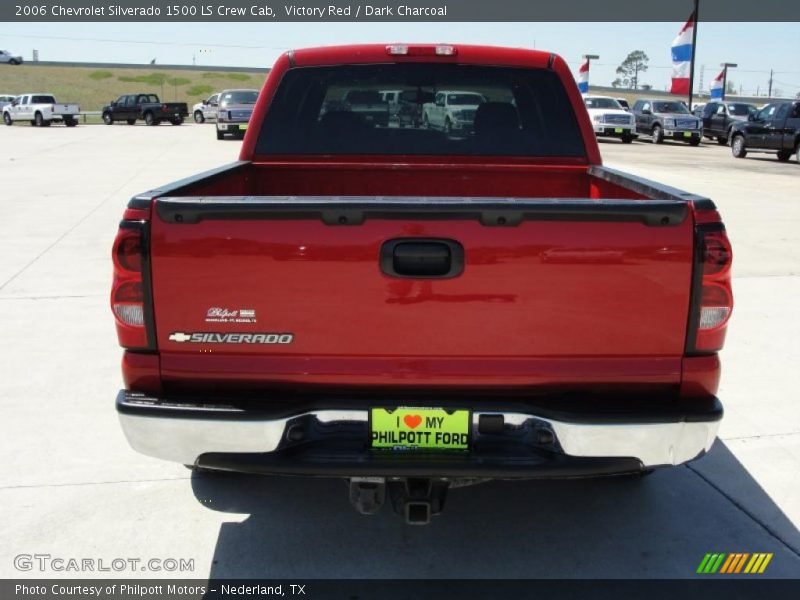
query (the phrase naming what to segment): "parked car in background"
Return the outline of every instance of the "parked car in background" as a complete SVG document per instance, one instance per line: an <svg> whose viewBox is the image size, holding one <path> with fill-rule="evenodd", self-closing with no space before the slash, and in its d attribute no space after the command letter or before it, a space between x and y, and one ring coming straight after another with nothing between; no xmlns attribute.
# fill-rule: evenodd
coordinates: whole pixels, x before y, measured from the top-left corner
<svg viewBox="0 0 800 600"><path fill-rule="evenodd" d="M734 157L743 158L750 152L775 153L779 161L788 161L794 153L796 161L800 162L800 101L781 101L771 103L755 113L750 114L747 121L739 121L734 123L730 134L732 152Z"/></svg>
<svg viewBox="0 0 800 600"><path fill-rule="evenodd" d="M390 111L389 102L385 100L381 92L374 90L349 90L344 97L344 109L358 115L364 123L373 124L384 127L388 126L389 122Z"/></svg>
<svg viewBox="0 0 800 600"><path fill-rule="evenodd" d="M436 93L433 102L426 104L423 108L423 126L442 130L447 134L470 134L474 132L474 124L478 107L486 102L486 98L481 94L473 91L445 90Z"/></svg>
<svg viewBox="0 0 800 600"><path fill-rule="evenodd" d="M621 139L623 143L631 143L636 136L636 123L634 115L624 109L615 98L603 96L585 95L583 99L591 120L596 136L601 137L614 137Z"/></svg>
<svg viewBox="0 0 800 600"><path fill-rule="evenodd" d="M19 65L23 63L23 58L19 55L13 55L8 51L4 50L0 50L0 64Z"/></svg>
<svg viewBox="0 0 800 600"><path fill-rule="evenodd" d="M193 105L192 112L195 122L200 124L208 120L216 119L219 105L219 94L217 93L202 101Z"/></svg>
<svg viewBox="0 0 800 600"><path fill-rule="evenodd" d="M433 92L418 89L416 90L406 90L401 93L399 101L399 107L397 115L397 120L399 127L411 126L412 127L420 127L422 123L423 108L425 104L432 102L435 96Z"/></svg>
<svg viewBox="0 0 800 600"><path fill-rule="evenodd" d="M707 104L703 107L701 115L704 137L717 140L720 145L726 145L730 138L732 128L735 123L748 120L748 117L758 111L757 107L752 103L715 101Z"/></svg>
<svg viewBox="0 0 800 600"><path fill-rule="evenodd" d="M114 240L111 307L121 347L124 386L115 399L122 429L135 451L198 469L344 478L348 497L359 513L374 514L387 502L410 524L424 524L444 508L448 487L491 479L568 478L611 475L635 477L700 458L711 448L724 410L717 396L722 349L732 308L731 247L714 201L605 167L568 63L550 52L503 48L372 44L283 53L269 74L254 119L260 126L247 131L237 162L133 196ZM448 136L438 129L383 127L330 102L377 84L386 89L477 90L492 100L477 104L474 136ZM598 485L592 493L613 503L628 491ZM661 483L649 495L662 494Z"/></svg>
<svg viewBox="0 0 800 600"><path fill-rule="evenodd" d="M9 104L14 100L16 96L14 95L4 94L0 94L0 109Z"/></svg>
<svg viewBox="0 0 800 600"><path fill-rule="evenodd" d="M616 98L617 101L624 110L630 112L630 106L628 100L624 98Z"/></svg>
<svg viewBox="0 0 800 600"><path fill-rule="evenodd" d="M16 121L28 121L32 126L46 127L55 122L60 122L69 127L77 126L80 109L77 103L58 103L52 94L40 93L20 95L2 108L3 120L6 125L10 126Z"/></svg>
<svg viewBox="0 0 800 600"><path fill-rule="evenodd" d="M220 92L216 128L216 138L221 141L227 133L234 136L243 137L246 130L259 94L259 90L249 89L232 89Z"/></svg>
<svg viewBox="0 0 800 600"><path fill-rule="evenodd" d="M124 121L133 126L137 120L144 120L147 125L152 126L158 125L163 121L167 121L174 125L181 125L188 114L188 108L186 103L179 102L163 103L156 94L146 93L121 95L118 99L103 107L102 112L102 118L105 124L110 125L117 121Z"/></svg>
<svg viewBox="0 0 800 600"><path fill-rule="evenodd" d="M403 90L381 90L380 93L383 100L388 104L389 110L389 117L390 121L396 121L400 106L400 98Z"/></svg>
<svg viewBox="0 0 800 600"><path fill-rule="evenodd" d="M693 146L697 146L701 143L702 133L702 123L700 119L691 114L683 102L672 100L648 99L637 99L632 110L635 116L637 133L650 136L654 144L660 144L666 139L686 142Z"/></svg>

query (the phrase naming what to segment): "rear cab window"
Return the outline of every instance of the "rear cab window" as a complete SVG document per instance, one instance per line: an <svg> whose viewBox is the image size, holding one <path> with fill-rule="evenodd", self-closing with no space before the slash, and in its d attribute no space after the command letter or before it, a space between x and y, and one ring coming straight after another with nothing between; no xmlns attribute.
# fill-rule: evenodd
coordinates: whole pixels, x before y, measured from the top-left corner
<svg viewBox="0 0 800 600"><path fill-rule="evenodd" d="M585 157L586 151L574 111L559 76L550 70L449 64L386 64L348 65L293 68L286 72L267 111L256 145L256 155L456 155L546 157ZM422 125L401 127L393 120L379 119L362 107L371 106L373 111L389 106L382 91L397 90L404 105L415 104L420 111L432 109L435 101L442 103L450 90L466 103L462 107L454 106L463 122L469 125L454 133Z"/></svg>
<svg viewBox="0 0 800 600"><path fill-rule="evenodd" d="M622 110L622 106L616 100L609 98L586 97L584 100L586 107L592 109L609 109Z"/></svg>
<svg viewBox="0 0 800 600"><path fill-rule="evenodd" d="M226 104L246 104L253 105L257 101L259 92L253 91L241 90L243 91L233 91L222 94L221 103Z"/></svg>

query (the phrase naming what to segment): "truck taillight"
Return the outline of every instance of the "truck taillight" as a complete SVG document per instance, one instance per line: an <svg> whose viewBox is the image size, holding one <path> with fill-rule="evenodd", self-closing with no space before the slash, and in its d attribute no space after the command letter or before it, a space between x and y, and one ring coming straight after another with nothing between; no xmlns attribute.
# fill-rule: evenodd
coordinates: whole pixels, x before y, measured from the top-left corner
<svg viewBox="0 0 800 600"><path fill-rule="evenodd" d="M687 350L691 353L701 354L717 352L723 347L728 323L733 307L733 298L731 283L732 250L723 225L719 223L701 225L697 227L697 243L688 344Z"/></svg>
<svg viewBox="0 0 800 600"><path fill-rule="evenodd" d="M147 221L122 221L113 248L113 280L111 298L111 305L115 318L118 337L121 346L127 349L147 350L155 348L155 339L153 321L151 317L152 303L149 288L149 265L147 251Z"/></svg>

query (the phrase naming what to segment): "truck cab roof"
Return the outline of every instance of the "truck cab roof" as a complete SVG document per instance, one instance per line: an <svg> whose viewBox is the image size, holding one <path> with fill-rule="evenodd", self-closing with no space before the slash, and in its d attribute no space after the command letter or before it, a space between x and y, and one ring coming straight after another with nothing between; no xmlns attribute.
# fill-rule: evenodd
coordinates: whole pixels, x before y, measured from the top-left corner
<svg viewBox="0 0 800 600"><path fill-rule="evenodd" d="M459 44L451 45L414 43L416 44L367 44L309 48L289 51L285 56L291 67L358 64L395 62L446 62L450 63L533 67L546 68L554 60L556 55L545 51L516 48ZM437 48L453 49L451 54L437 54ZM405 48L405 53L400 53L396 48Z"/></svg>

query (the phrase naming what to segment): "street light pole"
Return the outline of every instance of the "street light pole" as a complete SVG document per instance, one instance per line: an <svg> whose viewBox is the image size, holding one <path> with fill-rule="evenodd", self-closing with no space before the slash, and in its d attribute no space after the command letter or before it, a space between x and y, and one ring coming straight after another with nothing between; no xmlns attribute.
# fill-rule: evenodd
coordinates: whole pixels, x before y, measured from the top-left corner
<svg viewBox="0 0 800 600"><path fill-rule="evenodd" d="M585 54L581 56L586 62L587 71L586 78L587 76L586 85L587 85L586 89L586 93L588 93L589 78L590 70L590 66L591 60L598 59L601 57L595 54Z"/></svg>
<svg viewBox="0 0 800 600"><path fill-rule="evenodd" d="M727 71L729 67L734 68L738 66L736 63L729 63L725 62L720 65L723 69L723 80L722 95L721 99L724 101L726 96L727 90Z"/></svg>

